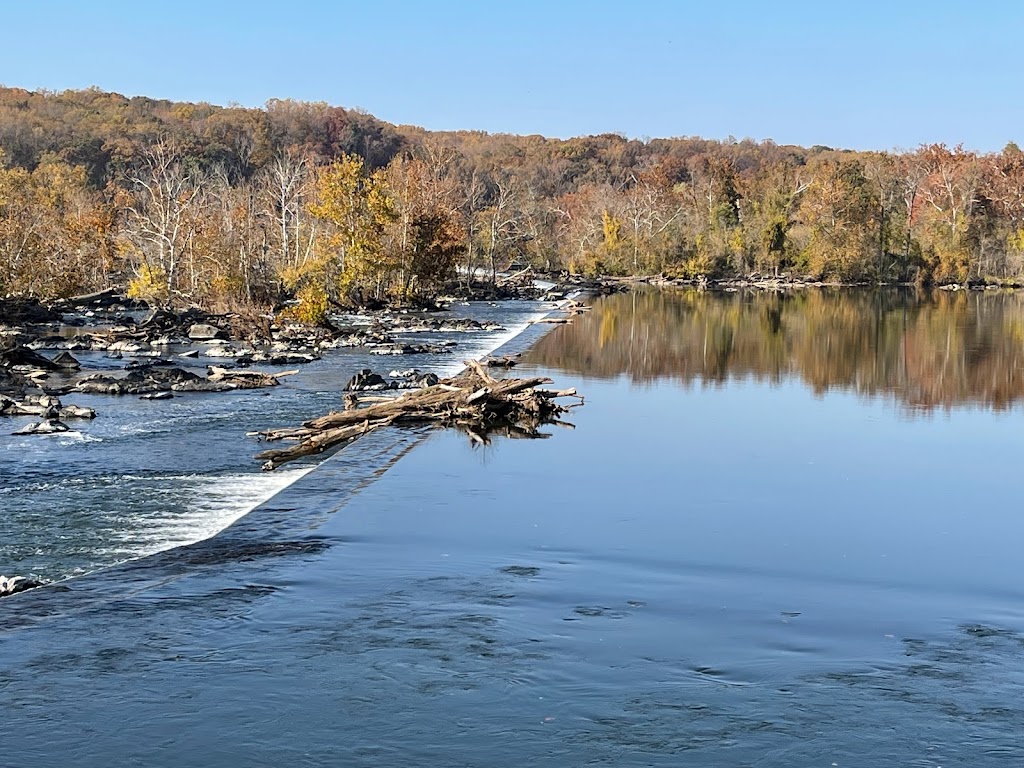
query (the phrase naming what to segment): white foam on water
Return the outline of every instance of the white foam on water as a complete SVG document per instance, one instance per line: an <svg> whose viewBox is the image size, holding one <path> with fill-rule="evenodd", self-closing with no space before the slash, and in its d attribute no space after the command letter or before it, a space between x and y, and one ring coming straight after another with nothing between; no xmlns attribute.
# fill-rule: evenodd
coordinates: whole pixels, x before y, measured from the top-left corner
<svg viewBox="0 0 1024 768"><path fill-rule="evenodd" d="M461 356L444 366L439 366L437 373L442 377L454 376L465 368L464 359L478 359L490 354L519 335L533 323L549 314L550 309L538 309L538 311L528 316L526 320L512 326L503 331L488 335L480 341L478 345L463 352Z"/></svg>
<svg viewBox="0 0 1024 768"><path fill-rule="evenodd" d="M214 536L314 469L315 465L271 472L231 474L217 477L194 476L188 490L176 489L176 493L187 493L193 500L184 512L160 517L139 517L122 533L120 550L134 560L177 547L196 543Z"/></svg>
<svg viewBox="0 0 1024 768"><path fill-rule="evenodd" d="M77 431L70 431L63 433L57 433L61 439L57 442L62 446L68 446L80 443L84 443L103 442L103 439Z"/></svg>

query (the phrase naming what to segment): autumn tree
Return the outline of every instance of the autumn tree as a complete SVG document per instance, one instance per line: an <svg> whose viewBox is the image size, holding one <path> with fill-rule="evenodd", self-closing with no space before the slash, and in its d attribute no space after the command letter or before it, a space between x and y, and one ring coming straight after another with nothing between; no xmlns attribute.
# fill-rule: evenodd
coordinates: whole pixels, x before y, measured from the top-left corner
<svg viewBox="0 0 1024 768"><path fill-rule="evenodd" d="M977 252L971 241L973 217L978 199L981 169L977 156L958 145L951 150L941 143L920 148L918 153L922 165L927 173L921 185L922 208L920 212L922 249L926 267L934 279L966 281L972 272L972 256Z"/></svg>
<svg viewBox="0 0 1024 768"><path fill-rule="evenodd" d="M860 280L877 275L877 249L880 207L876 190L865 175L863 165L858 161L826 158L817 163L812 180L802 198L798 212L803 240L802 258L811 275L844 280Z"/></svg>
<svg viewBox="0 0 1024 768"><path fill-rule="evenodd" d="M466 249L466 234L460 222L460 184L454 172L455 158L449 151L428 151L424 157L396 157L388 167L384 175L389 203L390 221L385 234L385 249L396 272L397 297L404 302L415 294L426 294L454 278L457 260Z"/></svg>
<svg viewBox="0 0 1024 768"><path fill-rule="evenodd" d="M315 199L309 206L309 212L323 224L311 259L283 271L284 282L296 292L299 302L295 315L306 322L324 322L332 307L342 307L351 299L361 300L368 294L380 299L389 287L393 267L384 248L384 229L394 218L392 202L387 192L383 171L367 175L362 161L358 156L346 155L339 160L318 170L315 185Z"/></svg>
<svg viewBox="0 0 1024 768"><path fill-rule="evenodd" d="M45 298L68 295L103 285L113 266L112 240L115 214L88 185L85 168L70 166L51 156L45 156L32 172L19 168L5 168L0 151L0 291L25 293Z"/></svg>

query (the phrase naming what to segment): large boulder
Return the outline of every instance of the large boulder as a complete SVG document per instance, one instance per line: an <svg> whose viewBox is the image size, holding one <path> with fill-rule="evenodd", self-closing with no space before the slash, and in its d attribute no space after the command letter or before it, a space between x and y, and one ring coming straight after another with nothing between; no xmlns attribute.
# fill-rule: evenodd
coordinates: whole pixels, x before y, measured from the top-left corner
<svg viewBox="0 0 1024 768"><path fill-rule="evenodd" d="M24 346L17 346L0 352L0 367L11 368L18 367L24 369L51 371L62 370L60 366L53 361Z"/></svg>
<svg viewBox="0 0 1024 768"><path fill-rule="evenodd" d="M56 365L65 370L75 370L80 369L81 365L79 361L66 350L59 353L52 361Z"/></svg>
<svg viewBox="0 0 1024 768"><path fill-rule="evenodd" d="M52 335L40 337L28 342L25 346L33 350L71 350L75 351L88 350L93 348L95 341L92 336L80 334L72 337L68 337ZM105 348L106 344L102 344L102 348Z"/></svg>
<svg viewBox="0 0 1024 768"><path fill-rule="evenodd" d="M142 395L139 399L146 400L168 400L174 398L173 392L169 391L159 391Z"/></svg>
<svg viewBox="0 0 1024 768"><path fill-rule="evenodd" d="M128 339L122 339L109 344L106 348L108 352L118 352L124 354L134 354L151 351L153 347L147 342L142 340Z"/></svg>
<svg viewBox="0 0 1024 768"><path fill-rule="evenodd" d="M23 415L24 413L21 409L20 404L15 400L0 393L0 416L14 416Z"/></svg>
<svg viewBox="0 0 1024 768"><path fill-rule="evenodd" d="M174 365L173 361L163 358L154 358L142 360L133 360L125 365L124 369L128 371L142 369L147 369L155 367L165 367Z"/></svg>
<svg viewBox="0 0 1024 768"><path fill-rule="evenodd" d="M66 419L83 419L90 420L96 418L96 413L94 409L71 404L60 408L59 413L59 418L63 420Z"/></svg>
<svg viewBox="0 0 1024 768"><path fill-rule="evenodd" d="M347 391L357 392L372 391L378 391L390 388L390 385L383 377L369 369L363 369L356 373L350 380L346 388Z"/></svg>
<svg viewBox="0 0 1024 768"><path fill-rule="evenodd" d="M20 396L29 388L35 386L32 382L19 372L12 371L0 366L0 393L8 395Z"/></svg>
<svg viewBox="0 0 1024 768"><path fill-rule="evenodd" d="M249 354L247 351L228 344L220 344L211 346L204 351L203 356L221 358L239 358Z"/></svg>
<svg viewBox="0 0 1024 768"><path fill-rule="evenodd" d="M401 355L430 354L439 354L450 353L456 345L455 342L448 341L437 344L397 344L389 346L382 346L371 349L369 353L378 356Z"/></svg>
<svg viewBox="0 0 1024 768"><path fill-rule="evenodd" d="M226 338L227 334L219 328L207 323L195 323L188 328L188 339L195 341L206 341Z"/></svg>
<svg viewBox="0 0 1024 768"><path fill-rule="evenodd" d="M422 373L417 369L414 368L405 370L392 370L388 375L397 381L392 385L400 389L415 389L424 387L433 386L439 383L439 377L433 372Z"/></svg>
<svg viewBox="0 0 1024 768"><path fill-rule="evenodd" d="M307 364L320 359L319 355L305 353L291 352L272 352L257 352L251 356L250 362L257 363L262 363L276 366L287 365L298 365Z"/></svg>
<svg viewBox="0 0 1024 768"><path fill-rule="evenodd" d="M49 419L29 424L11 434L16 436L25 435L47 435L67 432L71 429L65 424L56 419Z"/></svg>

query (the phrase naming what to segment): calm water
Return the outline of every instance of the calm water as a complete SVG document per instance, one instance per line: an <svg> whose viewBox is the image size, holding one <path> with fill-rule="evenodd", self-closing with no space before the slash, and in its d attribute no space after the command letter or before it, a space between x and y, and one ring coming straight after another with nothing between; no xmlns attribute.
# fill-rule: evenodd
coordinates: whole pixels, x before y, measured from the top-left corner
<svg viewBox="0 0 1024 768"><path fill-rule="evenodd" d="M587 394L587 405L573 412L576 430L553 428L547 441L501 441L477 450L455 433L376 433L313 471L215 537L0 603L0 766L458 765L929 766L1019 766L1024 760L1024 595L1019 554L1024 525L1018 510L1024 306L1013 296L802 295L797 297L648 293L599 299L592 312L538 340L519 372L542 372ZM537 327L514 343L525 346L542 333Z"/></svg>

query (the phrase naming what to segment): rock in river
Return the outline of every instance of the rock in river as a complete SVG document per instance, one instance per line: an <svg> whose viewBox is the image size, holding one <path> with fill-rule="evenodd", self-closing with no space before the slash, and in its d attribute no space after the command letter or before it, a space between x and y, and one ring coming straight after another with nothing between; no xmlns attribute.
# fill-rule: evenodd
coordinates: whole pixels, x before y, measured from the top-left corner
<svg viewBox="0 0 1024 768"><path fill-rule="evenodd" d="M142 395L140 399L145 400L166 400L171 399L175 396L171 391L160 391Z"/></svg>
<svg viewBox="0 0 1024 768"><path fill-rule="evenodd" d="M345 390L354 392L363 391L377 391L384 390L389 388L389 384L383 377L369 369L363 369L356 373L350 380Z"/></svg>
<svg viewBox="0 0 1024 768"><path fill-rule="evenodd" d="M12 433L12 435L44 435L61 433L70 431L70 427L56 419L49 419L47 420L30 424Z"/></svg>
<svg viewBox="0 0 1024 768"><path fill-rule="evenodd" d="M94 374L83 379L76 385L75 391L84 393L118 395L140 395L169 390L180 391L223 391L233 387L213 383L196 374L177 367L149 367L130 371L123 378L100 373Z"/></svg>
<svg viewBox="0 0 1024 768"><path fill-rule="evenodd" d="M66 350L59 353L52 361L54 364L64 369L73 370L80 369L81 365L77 359Z"/></svg>
<svg viewBox="0 0 1024 768"><path fill-rule="evenodd" d="M188 333L189 339L196 341L204 341L225 338L226 334L220 329L210 324L204 323L197 323L190 326Z"/></svg>
<svg viewBox="0 0 1024 768"><path fill-rule="evenodd" d="M32 579L24 577L7 577L0 574L0 597L4 597L38 587L43 583Z"/></svg>
<svg viewBox="0 0 1024 768"><path fill-rule="evenodd" d="M397 344L389 346L378 347L371 350L370 354L382 356L393 355L434 354L450 353L457 343L449 341L438 344Z"/></svg>

